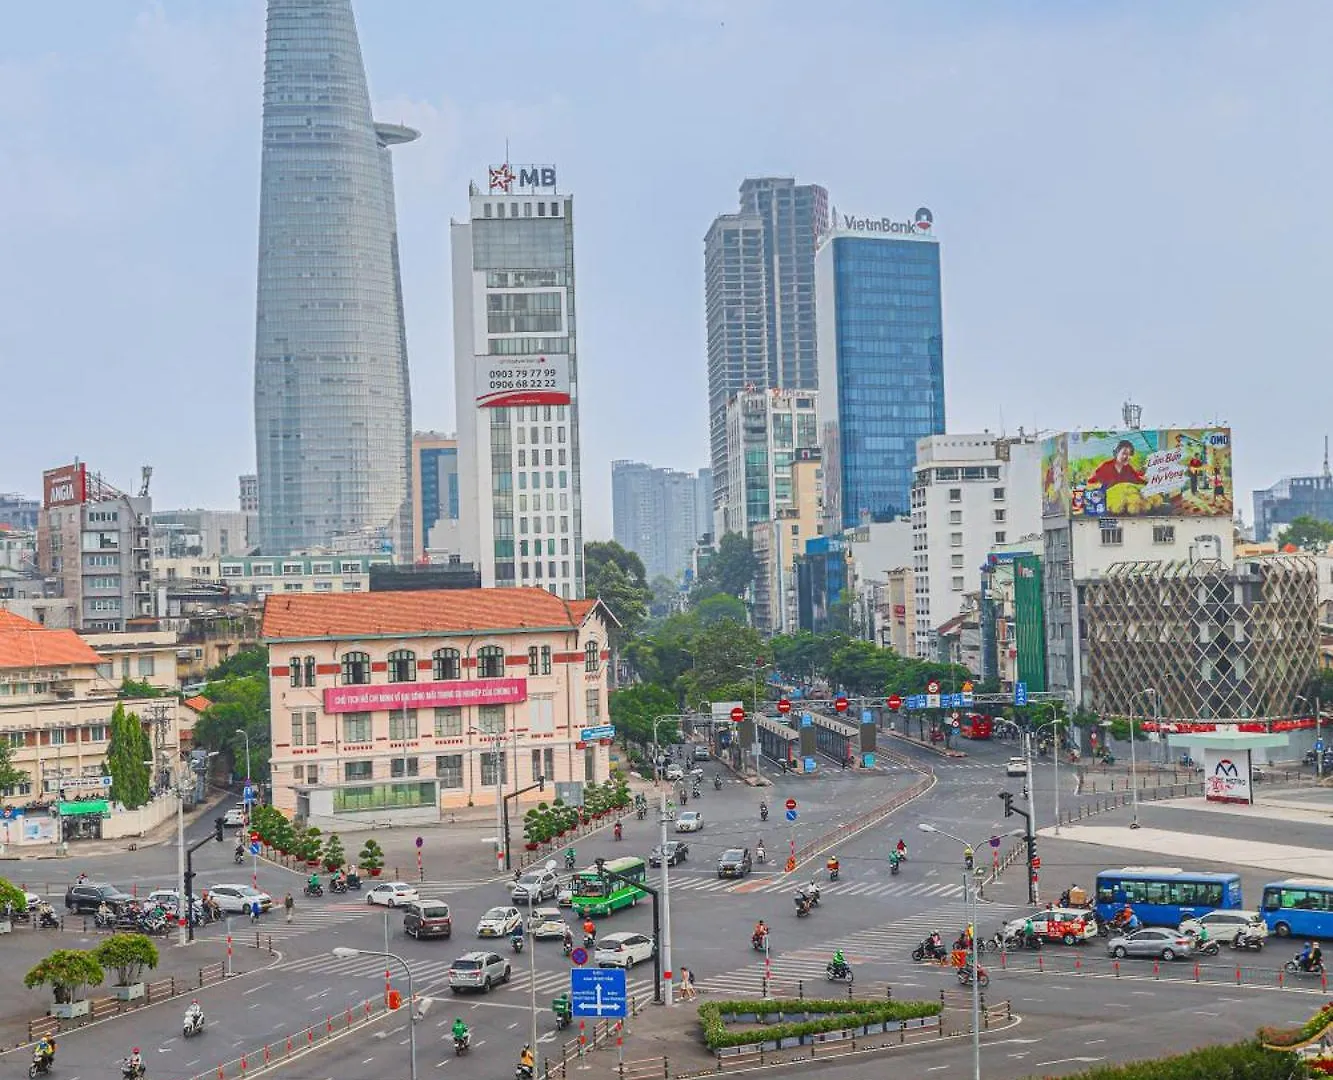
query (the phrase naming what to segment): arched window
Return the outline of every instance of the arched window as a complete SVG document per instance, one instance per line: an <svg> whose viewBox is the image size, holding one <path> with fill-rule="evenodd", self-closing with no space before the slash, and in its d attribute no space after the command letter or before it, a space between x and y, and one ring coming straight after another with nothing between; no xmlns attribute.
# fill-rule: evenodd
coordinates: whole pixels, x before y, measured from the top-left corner
<svg viewBox="0 0 1333 1080"><path fill-rule="evenodd" d="M585 646L585 672L597 672L600 667L600 652L598 642L594 639L587 642Z"/></svg>
<svg viewBox="0 0 1333 1080"><path fill-rule="evenodd" d="M502 678L505 673L505 654L502 647L493 645L481 647L478 651L478 678Z"/></svg>
<svg viewBox="0 0 1333 1080"><path fill-rule="evenodd" d="M343 685L369 684L371 668L369 655L365 652L353 651L344 654L341 660L341 676Z"/></svg>
<svg viewBox="0 0 1333 1080"><path fill-rule="evenodd" d="M457 680L461 678L461 667L459 650L452 648L442 648L434 651L432 657L433 679L437 681Z"/></svg>
<svg viewBox="0 0 1333 1080"><path fill-rule="evenodd" d="M388 655L388 678L390 683L398 683L416 680L416 657L414 651L402 649L391 651Z"/></svg>

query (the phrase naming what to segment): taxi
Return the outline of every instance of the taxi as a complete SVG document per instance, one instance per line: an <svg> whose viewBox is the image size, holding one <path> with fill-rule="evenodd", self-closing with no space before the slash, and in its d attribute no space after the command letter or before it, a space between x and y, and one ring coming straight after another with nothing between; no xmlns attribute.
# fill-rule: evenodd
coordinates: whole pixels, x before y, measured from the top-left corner
<svg viewBox="0 0 1333 1080"><path fill-rule="evenodd" d="M1022 934L1026 920L1032 921L1034 932L1039 936L1050 941L1059 941L1066 945L1073 945L1097 938L1098 934L1096 921L1090 909L1050 907L1036 910L1027 915L1005 923L1005 934Z"/></svg>

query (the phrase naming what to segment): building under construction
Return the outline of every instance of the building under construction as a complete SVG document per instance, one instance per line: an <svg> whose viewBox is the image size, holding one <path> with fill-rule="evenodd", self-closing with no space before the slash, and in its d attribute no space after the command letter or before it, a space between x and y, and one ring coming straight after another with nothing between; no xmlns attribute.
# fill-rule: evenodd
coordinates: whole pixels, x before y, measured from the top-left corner
<svg viewBox="0 0 1333 1080"><path fill-rule="evenodd" d="M1105 574L1079 584L1085 694L1093 710L1105 716L1213 720L1290 717L1299 707L1297 699L1317 670L1319 651L1317 560L1304 554L1282 554L1246 558L1231 564L1218 560L1113 563Z"/></svg>

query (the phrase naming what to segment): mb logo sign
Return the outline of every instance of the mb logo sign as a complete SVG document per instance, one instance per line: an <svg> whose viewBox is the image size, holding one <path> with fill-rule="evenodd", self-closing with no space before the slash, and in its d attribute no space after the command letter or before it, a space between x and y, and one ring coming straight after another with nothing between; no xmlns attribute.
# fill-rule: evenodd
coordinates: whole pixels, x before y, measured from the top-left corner
<svg viewBox="0 0 1333 1080"><path fill-rule="evenodd" d="M513 166L508 163L489 166L489 188L491 193L515 194L526 193L553 192L557 184L556 171L554 165L527 165Z"/></svg>
<svg viewBox="0 0 1333 1080"><path fill-rule="evenodd" d="M554 188L556 184L556 172L553 166L519 167L517 178L517 183L520 188Z"/></svg>

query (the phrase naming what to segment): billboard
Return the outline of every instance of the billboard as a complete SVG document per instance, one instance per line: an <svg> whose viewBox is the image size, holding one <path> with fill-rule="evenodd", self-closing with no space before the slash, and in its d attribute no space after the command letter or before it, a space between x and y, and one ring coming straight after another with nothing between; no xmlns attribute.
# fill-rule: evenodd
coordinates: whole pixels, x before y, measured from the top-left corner
<svg viewBox="0 0 1333 1080"><path fill-rule="evenodd" d="M87 485L85 463L76 463L71 465L43 472L43 504L45 508L79 505L86 501Z"/></svg>
<svg viewBox="0 0 1333 1080"><path fill-rule="evenodd" d="M324 689L324 712L331 713L384 711L395 709L468 706L474 705L518 703L527 700L526 680L522 678L501 678L469 681L451 681L373 685L349 685Z"/></svg>
<svg viewBox="0 0 1333 1080"><path fill-rule="evenodd" d="M570 382L570 364L568 355L559 354L551 356L514 357L486 356L478 358L480 370L477 386L476 406L486 408L531 405L565 405L571 403Z"/></svg>
<svg viewBox="0 0 1333 1080"><path fill-rule="evenodd" d="M1251 783L1251 751L1247 749L1216 749L1204 746L1205 797L1207 801L1249 804L1253 802Z"/></svg>
<svg viewBox="0 0 1333 1080"><path fill-rule="evenodd" d="M1234 509L1231 432L1229 428L1181 428L1175 429L1073 432L1046 439L1042 446L1043 515L1079 517L1232 516Z"/></svg>

